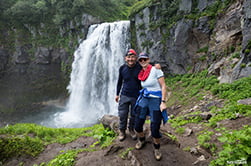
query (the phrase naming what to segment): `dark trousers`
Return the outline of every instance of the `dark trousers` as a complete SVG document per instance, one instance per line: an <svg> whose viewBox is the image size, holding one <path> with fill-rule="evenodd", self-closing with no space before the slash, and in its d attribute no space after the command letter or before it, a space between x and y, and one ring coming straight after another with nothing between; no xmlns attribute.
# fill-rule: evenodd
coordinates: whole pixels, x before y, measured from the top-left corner
<svg viewBox="0 0 251 166"><path fill-rule="evenodd" d="M129 116L129 124L128 126L129 130L133 129L134 127L135 116L132 110L133 110L134 106L136 102L137 98L121 95L120 97L118 109L118 113L120 121L119 124L119 129L122 130L126 130L127 126L128 118L128 114Z"/></svg>
<svg viewBox="0 0 251 166"><path fill-rule="evenodd" d="M146 116L150 115L151 125L151 136L154 138L161 138L160 127L162 118L162 114L159 107L160 107L161 98L149 98L143 97L140 101L138 106L136 110L135 108L135 117L136 115L135 122L135 130L140 133L141 132L143 132L143 126L145 122L146 118Z"/></svg>

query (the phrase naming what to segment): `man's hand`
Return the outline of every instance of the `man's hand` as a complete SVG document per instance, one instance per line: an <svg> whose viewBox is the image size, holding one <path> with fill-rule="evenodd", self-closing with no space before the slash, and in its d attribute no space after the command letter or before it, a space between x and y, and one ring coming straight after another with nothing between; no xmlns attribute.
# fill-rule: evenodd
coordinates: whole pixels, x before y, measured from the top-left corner
<svg viewBox="0 0 251 166"><path fill-rule="evenodd" d="M118 104L119 98L119 96L116 96L115 99L115 100Z"/></svg>
<svg viewBox="0 0 251 166"><path fill-rule="evenodd" d="M157 69L161 69L161 65L158 63L153 66Z"/></svg>

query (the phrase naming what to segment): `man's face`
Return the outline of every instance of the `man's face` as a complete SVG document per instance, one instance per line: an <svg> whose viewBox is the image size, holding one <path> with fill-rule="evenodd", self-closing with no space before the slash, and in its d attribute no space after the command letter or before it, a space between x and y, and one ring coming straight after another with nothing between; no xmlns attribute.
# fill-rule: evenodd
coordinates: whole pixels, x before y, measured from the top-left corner
<svg viewBox="0 0 251 166"><path fill-rule="evenodd" d="M133 54L127 54L129 55L125 56L125 61L129 67L132 67L136 64L137 60L137 56Z"/></svg>

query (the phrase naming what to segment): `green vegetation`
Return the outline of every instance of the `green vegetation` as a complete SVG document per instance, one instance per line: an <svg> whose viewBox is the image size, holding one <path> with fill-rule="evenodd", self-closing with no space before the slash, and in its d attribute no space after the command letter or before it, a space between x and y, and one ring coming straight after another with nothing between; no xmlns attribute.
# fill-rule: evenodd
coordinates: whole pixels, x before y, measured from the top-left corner
<svg viewBox="0 0 251 166"><path fill-rule="evenodd" d="M190 115L192 116L187 115L189 116L179 117L178 117L174 119L170 119L171 126L174 128L176 128L176 132L178 133L182 133L182 130L184 133L184 129L180 128L179 127L189 123L197 123L201 122L202 118L199 116L193 116L197 114L195 113L191 113Z"/></svg>
<svg viewBox="0 0 251 166"><path fill-rule="evenodd" d="M83 21L83 14L87 14L91 15L102 22L109 22L117 20L123 20L128 18L129 8L138 0L119 0L121 1L113 0L0 0L0 30L7 33L0 33L0 44L4 46L10 51L15 51L16 38L20 45L29 45L30 50L27 50L32 60L34 53L34 48L41 46L59 48L64 48L68 53L73 54L78 41L79 37L83 38L87 34L83 34L81 22ZM7 36L3 34L9 34Z"/></svg>
<svg viewBox="0 0 251 166"><path fill-rule="evenodd" d="M231 57L232 58L240 58L240 52L234 52Z"/></svg>
<svg viewBox="0 0 251 166"><path fill-rule="evenodd" d="M209 48L210 47L206 46L202 48L201 47L198 51L197 49L197 53L207 53Z"/></svg>
<svg viewBox="0 0 251 166"><path fill-rule="evenodd" d="M246 55L250 53L251 45L251 40L249 40L247 45L244 51L244 52Z"/></svg>
<svg viewBox="0 0 251 166"><path fill-rule="evenodd" d="M40 164L40 166L56 166L54 165L61 166L73 166L75 162L75 158L79 152L81 152L84 150L70 150L64 153L63 151L62 154L58 155L55 159L51 160L48 164L44 163Z"/></svg>
<svg viewBox="0 0 251 166"><path fill-rule="evenodd" d="M179 134L183 134L185 132L185 128L181 127L177 127L179 128L176 128L175 132Z"/></svg>
<svg viewBox="0 0 251 166"><path fill-rule="evenodd" d="M183 105L185 106L194 101L198 101L202 99L202 97L208 93L207 91L211 89L214 85L218 84L218 79L214 76L208 77L207 75L207 71L203 71L203 72L196 74L192 74L178 75L173 77L169 77L166 79L167 87L168 85L172 89L172 96L169 100L167 104L169 106L171 106L177 104Z"/></svg>
<svg viewBox="0 0 251 166"><path fill-rule="evenodd" d="M251 163L250 159L251 153L251 127L250 125L248 126L243 126L243 129L239 130L225 130L224 128L222 133L223 135L218 138L219 141L223 143L223 150L218 153L217 155L217 159L212 161L210 165L226 165L226 163L236 162L237 161L241 161L243 165L250 165ZM234 163L237 164L239 163Z"/></svg>
<svg viewBox="0 0 251 166"><path fill-rule="evenodd" d="M115 135L114 131L109 130L104 128L103 125L100 124L96 125L92 126L94 127L85 128L85 130L91 130L84 135L87 136L92 137L99 140L94 144L97 145L95 144L100 144L101 148L103 148L109 146L115 138L116 133Z"/></svg>
<svg viewBox="0 0 251 166"><path fill-rule="evenodd" d="M216 21L213 21L219 13L223 13L225 9L229 7L234 1L235 3L235 0L226 0L222 1L220 0L216 0L213 4L207 7L204 11L200 12L199 11L196 7L198 6L194 5L193 6L193 12L190 14L185 16L186 18L193 19L197 19L203 16L207 16L211 18L212 18L211 22L213 23ZM212 26L211 27L214 25L212 24Z"/></svg>
<svg viewBox="0 0 251 166"><path fill-rule="evenodd" d="M199 145L200 145L208 149L210 149L211 152L215 152L216 149L215 144L213 144L209 142L211 140L211 136L215 133L211 131L204 131L200 133L199 134L197 137Z"/></svg>
<svg viewBox="0 0 251 166"><path fill-rule="evenodd" d="M17 124L15 125L11 125L0 129L0 136L1 134L0 145L1 149L0 154L0 164L11 158L16 156L25 155L32 156L36 156L43 151L46 145L54 143L58 143L65 144L74 140L81 136L88 136L94 138L98 140L89 148L95 148L96 145L100 145L101 148L107 147L111 144L115 137L115 133L114 132L104 128L102 124L98 124L91 127L83 128L76 128L72 129L66 128L59 128L57 129L53 128L49 128L33 124ZM68 151L59 155L56 159L52 160L48 165L52 165L59 162L69 162L73 161L74 156L78 153L82 151L88 149L76 149L78 150ZM61 159L66 159L65 161L61 161Z"/></svg>
<svg viewBox="0 0 251 166"><path fill-rule="evenodd" d="M126 158L129 152L133 150L135 148L127 148L126 150L122 152L119 156L123 159L127 159Z"/></svg>
<svg viewBox="0 0 251 166"><path fill-rule="evenodd" d="M217 84L213 87L211 89L213 94L219 96L220 98L227 99L232 103L237 101L241 99L245 99L246 98L251 97L251 89L250 85L251 81L251 77L247 77L245 78L244 78L237 80L231 84L224 83L222 84Z"/></svg>
<svg viewBox="0 0 251 166"><path fill-rule="evenodd" d="M204 148L209 150L214 156L214 160L211 161L210 165L213 166L235 165L235 162L240 162L245 166L250 164L251 148L251 125L243 125L237 130L232 130L223 126L219 129L215 127L224 120L229 120L229 124L233 120L239 118L240 116L245 117L251 117L251 106L249 105L239 104L237 101L241 99L251 98L251 77L242 78L230 84L227 83L219 84L215 76L209 76L205 70L203 72L195 74L191 74L179 75L167 78L166 81L167 85L172 89L172 95L167 104L170 106L175 105L181 105L185 108L195 102L202 100L204 96L211 94L216 98L222 99L224 102L221 108L214 106L210 107L210 111L213 116L207 121L202 121L198 115L199 111L187 113L183 111L179 115L171 117L169 121L172 127L176 129L177 134L181 134L183 131L186 124L191 123L203 125L205 129L197 134L197 140L199 145Z"/></svg>
<svg viewBox="0 0 251 166"><path fill-rule="evenodd" d="M173 135L168 133L163 133L170 138L171 138L172 141L177 141L177 137Z"/></svg>
<svg viewBox="0 0 251 166"><path fill-rule="evenodd" d="M9 24L13 23L19 25L23 24L38 25L38 26L42 23L52 23L56 25L61 25L66 23L75 18L81 19L83 13L89 14L95 17L99 17L102 21L113 21L118 19L122 20L127 18L128 8L136 2L136 0L123 0L119 1L113 0L1 0L1 14L0 16L1 20L10 20Z"/></svg>

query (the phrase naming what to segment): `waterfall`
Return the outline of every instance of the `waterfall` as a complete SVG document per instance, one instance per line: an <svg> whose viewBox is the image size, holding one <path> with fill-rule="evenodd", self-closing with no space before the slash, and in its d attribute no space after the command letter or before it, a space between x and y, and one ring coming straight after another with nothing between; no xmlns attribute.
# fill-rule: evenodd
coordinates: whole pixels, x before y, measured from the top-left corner
<svg viewBox="0 0 251 166"><path fill-rule="evenodd" d="M72 71L69 84L67 88L70 94L69 100L65 111L55 115L55 123L56 127L86 127L95 124L105 114L110 114L117 115L117 104L115 101L116 89L116 85L118 74L119 65L123 64L123 57L129 47L129 21L118 21L120 22L96 24L90 27L88 33L86 40L82 41L74 54L74 61L72 65Z"/></svg>

